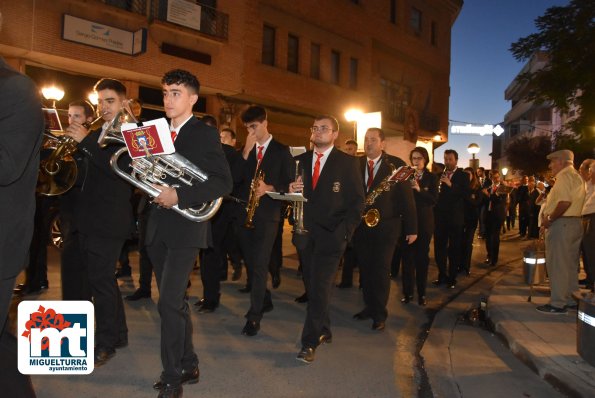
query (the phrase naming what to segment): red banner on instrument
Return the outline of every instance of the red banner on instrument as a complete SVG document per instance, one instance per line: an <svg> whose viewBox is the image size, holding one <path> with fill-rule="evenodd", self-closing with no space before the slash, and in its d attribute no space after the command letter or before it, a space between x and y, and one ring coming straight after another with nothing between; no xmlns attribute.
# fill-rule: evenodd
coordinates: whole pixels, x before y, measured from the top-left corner
<svg viewBox="0 0 595 398"><path fill-rule="evenodd" d="M397 170L394 176L390 179L391 181L402 182L408 179L414 174L415 170L415 169L412 168L407 166L402 166L397 169Z"/></svg>
<svg viewBox="0 0 595 398"><path fill-rule="evenodd" d="M175 152L174 146L169 131L168 125L165 119L157 119L151 121L145 122L140 127L135 124L131 124L127 123L122 126L122 135L125 141L129 153L132 159L146 156L168 154Z"/></svg>

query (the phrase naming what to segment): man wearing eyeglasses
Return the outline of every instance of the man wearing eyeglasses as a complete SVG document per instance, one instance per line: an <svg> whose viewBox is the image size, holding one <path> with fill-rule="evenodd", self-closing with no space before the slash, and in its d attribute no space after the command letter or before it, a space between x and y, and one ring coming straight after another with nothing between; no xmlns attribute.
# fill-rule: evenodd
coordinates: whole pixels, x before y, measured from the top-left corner
<svg viewBox="0 0 595 398"><path fill-rule="evenodd" d="M303 275L307 294L309 301L301 339L302 347L296 358L306 363L311 363L314 359L316 349L320 344L332 342L329 313L330 295L340 259L360 220L364 202L363 184L357 158L344 153L334 147L334 143L338 136L339 126L335 117L323 115L316 118L312 127L310 141L313 145L313 149L295 158L304 166L304 178L289 184L289 192L302 192L308 201L304 205L304 226L308 233L303 235L294 234L293 241L303 262Z"/></svg>
<svg viewBox="0 0 595 398"><path fill-rule="evenodd" d="M281 201L275 201L265 194L268 191L284 191L291 180L290 168L292 159L288 147L275 140L268 130L268 123L266 110L259 106L251 106L242 114L241 119L248 131L247 141L242 153L245 160L244 171L244 176L239 188L240 199L248 201L252 181L258 169L263 170L264 176L255 189L258 202L253 218L253 228L246 228L245 223L247 214L244 208L238 218L240 224L239 239L244 258L248 271L248 281L246 287L240 291L250 292L251 305L245 316L247 321L241 333L246 336L252 337L256 335L260 329L260 323L264 313L273 310L273 305L270 292L267 288L267 276L273 245L277 236L279 223L281 219Z"/></svg>

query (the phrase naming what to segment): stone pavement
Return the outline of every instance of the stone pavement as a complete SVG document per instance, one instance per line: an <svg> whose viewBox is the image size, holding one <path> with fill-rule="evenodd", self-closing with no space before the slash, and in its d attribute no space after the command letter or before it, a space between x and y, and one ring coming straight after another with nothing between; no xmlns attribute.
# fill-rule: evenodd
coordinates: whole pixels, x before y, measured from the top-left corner
<svg viewBox="0 0 595 398"><path fill-rule="evenodd" d="M537 397L595 397L595 369L583 360L576 351L577 311L570 311L565 315L552 315L539 313L535 308L548 302L549 294L547 287L534 289L532 302L528 302L529 286L524 282L522 258L517 257L495 268L476 281L475 285L469 288L437 314L421 354L424 360L434 397L491 397L514 396ZM486 312L488 320L484 328L476 327L480 322L461 315L478 306L482 299L487 303Z"/></svg>

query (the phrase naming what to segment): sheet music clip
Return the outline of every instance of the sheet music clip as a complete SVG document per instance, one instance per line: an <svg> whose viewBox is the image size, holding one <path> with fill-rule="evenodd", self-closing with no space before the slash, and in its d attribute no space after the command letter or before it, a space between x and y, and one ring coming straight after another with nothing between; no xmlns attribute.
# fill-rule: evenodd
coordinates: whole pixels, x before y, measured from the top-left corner
<svg viewBox="0 0 595 398"><path fill-rule="evenodd" d="M270 197L275 200L279 200L295 202L307 202L308 200L304 197L302 193L293 193L275 192L267 191L266 194Z"/></svg>

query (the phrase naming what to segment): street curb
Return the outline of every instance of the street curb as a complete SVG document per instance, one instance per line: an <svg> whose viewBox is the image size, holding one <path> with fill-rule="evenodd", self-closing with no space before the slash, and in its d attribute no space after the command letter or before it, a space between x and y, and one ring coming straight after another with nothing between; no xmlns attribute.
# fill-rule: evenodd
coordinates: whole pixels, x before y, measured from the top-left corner
<svg viewBox="0 0 595 398"><path fill-rule="evenodd" d="M495 332L502 336L508 345L512 353L543 379L554 387L570 397L582 398L593 397L595 389L595 382L586 375L595 374L595 370L582 360L583 364L570 360L567 356L560 353L544 339L526 326L524 322L514 319L517 314L513 314L505 309L504 304L511 305L511 296L505 289L510 288L518 288L518 282L508 278L520 278L517 272L505 277L493 288L489 298L488 311L488 316L494 326ZM525 296L517 296L519 301L514 305L532 305L526 301Z"/></svg>

